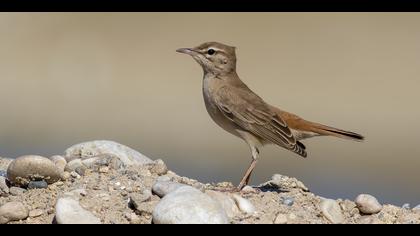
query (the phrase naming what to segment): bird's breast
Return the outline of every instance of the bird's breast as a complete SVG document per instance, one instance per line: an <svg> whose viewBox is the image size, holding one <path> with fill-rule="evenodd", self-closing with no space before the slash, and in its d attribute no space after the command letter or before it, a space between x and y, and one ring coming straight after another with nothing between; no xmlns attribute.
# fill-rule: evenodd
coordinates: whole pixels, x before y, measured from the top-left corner
<svg viewBox="0 0 420 236"><path fill-rule="evenodd" d="M239 133L235 130L238 128L232 121L225 117L223 113L218 108L214 99L215 95L216 94L218 89L222 86L221 82L216 79L212 78L205 78L203 81L203 96L205 104L206 109L208 113L215 123L228 132L236 136L240 137Z"/></svg>

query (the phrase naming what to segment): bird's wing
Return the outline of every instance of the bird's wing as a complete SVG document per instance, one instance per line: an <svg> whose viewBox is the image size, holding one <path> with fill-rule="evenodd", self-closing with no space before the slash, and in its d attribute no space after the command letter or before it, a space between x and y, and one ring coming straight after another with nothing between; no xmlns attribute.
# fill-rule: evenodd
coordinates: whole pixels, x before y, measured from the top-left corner
<svg viewBox="0 0 420 236"><path fill-rule="evenodd" d="M244 90L240 88L228 87L222 87L217 92L215 99L215 103L224 116L243 129L274 144L276 144L292 151L304 157L306 157L304 146L297 142L291 131L284 120L273 111L270 108L262 99L250 90Z"/></svg>

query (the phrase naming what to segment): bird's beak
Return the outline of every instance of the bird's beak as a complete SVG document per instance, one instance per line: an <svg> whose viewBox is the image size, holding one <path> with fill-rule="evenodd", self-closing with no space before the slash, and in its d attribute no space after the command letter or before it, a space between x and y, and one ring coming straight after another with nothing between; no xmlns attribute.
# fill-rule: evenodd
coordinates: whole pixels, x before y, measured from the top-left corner
<svg viewBox="0 0 420 236"><path fill-rule="evenodd" d="M181 49L177 49L176 52L187 54L191 55L196 52L192 49L190 48L179 48Z"/></svg>

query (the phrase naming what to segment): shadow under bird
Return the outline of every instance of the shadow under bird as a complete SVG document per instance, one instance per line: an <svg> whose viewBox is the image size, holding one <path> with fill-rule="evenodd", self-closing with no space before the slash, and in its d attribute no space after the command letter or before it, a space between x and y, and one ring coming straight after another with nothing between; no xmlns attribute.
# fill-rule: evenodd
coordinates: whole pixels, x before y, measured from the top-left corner
<svg viewBox="0 0 420 236"><path fill-rule="evenodd" d="M257 163L259 154L259 148L266 144L274 144L287 149L303 157L307 157L306 147L299 141L301 140L317 136L332 136L360 141L365 138L361 135L356 133L335 128L305 120L294 114L282 110L268 104L248 87L239 77L236 71L236 58L235 47L216 42L207 42L193 48L182 48L177 50L177 52L187 54L193 57L201 66L204 72L203 83L203 95L206 108L212 119L221 127L228 132L242 139L249 145L252 156L252 160L241 181L237 188L239 190L249 183L251 174Z"/></svg>

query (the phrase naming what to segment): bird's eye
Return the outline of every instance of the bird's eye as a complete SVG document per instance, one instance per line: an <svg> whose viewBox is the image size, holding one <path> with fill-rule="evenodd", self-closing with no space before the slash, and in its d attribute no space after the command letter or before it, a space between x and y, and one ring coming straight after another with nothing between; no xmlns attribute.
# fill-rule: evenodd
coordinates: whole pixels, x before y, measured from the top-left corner
<svg viewBox="0 0 420 236"><path fill-rule="evenodd" d="M214 49L210 49L206 52L210 55L212 55L216 52L215 51Z"/></svg>

